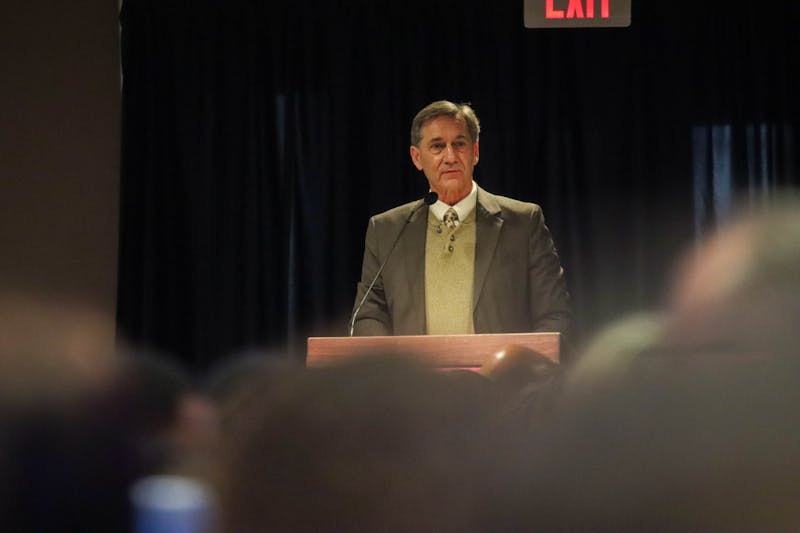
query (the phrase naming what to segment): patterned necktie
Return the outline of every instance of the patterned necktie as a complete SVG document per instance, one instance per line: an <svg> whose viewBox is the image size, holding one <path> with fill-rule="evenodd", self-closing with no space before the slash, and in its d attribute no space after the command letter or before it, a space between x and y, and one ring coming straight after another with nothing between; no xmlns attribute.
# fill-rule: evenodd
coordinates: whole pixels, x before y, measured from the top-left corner
<svg viewBox="0 0 800 533"><path fill-rule="evenodd" d="M458 222L458 214L453 208L449 208L443 216L443 221L446 226L451 230L452 230L457 226Z"/></svg>

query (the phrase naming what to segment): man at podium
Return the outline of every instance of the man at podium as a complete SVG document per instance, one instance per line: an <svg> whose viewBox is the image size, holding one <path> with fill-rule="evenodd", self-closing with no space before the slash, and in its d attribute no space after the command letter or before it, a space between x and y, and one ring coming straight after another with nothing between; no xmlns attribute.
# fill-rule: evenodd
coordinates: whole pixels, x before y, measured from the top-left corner
<svg viewBox="0 0 800 533"><path fill-rule="evenodd" d="M419 111L412 121L410 155L414 166L425 174L431 191L426 198L397 207L372 217L367 228L362 269L350 325L350 335L402 335L536 332L566 332L570 321L569 297L560 260L539 206L492 194L479 187L473 179L473 172L479 158L479 120L470 105L437 100Z"/></svg>

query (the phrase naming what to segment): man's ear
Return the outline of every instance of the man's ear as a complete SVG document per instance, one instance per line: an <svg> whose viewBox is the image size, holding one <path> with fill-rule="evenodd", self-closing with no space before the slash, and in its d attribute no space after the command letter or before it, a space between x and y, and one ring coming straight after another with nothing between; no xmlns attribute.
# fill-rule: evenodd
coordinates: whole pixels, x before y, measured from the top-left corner
<svg viewBox="0 0 800 533"><path fill-rule="evenodd" d="M418 170L422 171L422 166L420 160L421 154L419 150L416 146L412 145L410 147L410 155L413 163Z"/></svg>
<svg viewBox="0 0 800 533"><path fill-rule="evenodd" d="M477 165L479 158L479 141L476 141L473 146L474 160L473 165Z"/></svg>

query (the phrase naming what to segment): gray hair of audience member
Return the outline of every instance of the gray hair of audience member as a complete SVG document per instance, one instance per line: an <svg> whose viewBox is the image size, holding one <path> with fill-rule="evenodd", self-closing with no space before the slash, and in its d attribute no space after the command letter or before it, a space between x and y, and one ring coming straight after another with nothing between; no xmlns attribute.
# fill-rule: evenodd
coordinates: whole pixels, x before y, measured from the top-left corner
<svg viewBox="0 0 800 533"><path fill-rule="evenodd" d="M636 361L651 351L659 348L663 340L665 318L663 312L638 312L626 315L603 326L588 340L574 364L569 368L564 377L563 394L563 401L573 401L576 396L592 396L603 390L614 390L619 382L629 378L629 374L636 370Z"/></svg>
<svg viewBox="0 0 800 533"><path fill-rule="evenodd" d="M738 352L746 356L763 356L795 353L800 346L800 322L797 311L800 306L800 201L796 192L784 191L762 208L740 207L733 218L722 226L694 252L687 253L677 269L668 311L670 316L669 335L671 343L679 348L693 346L701 350Z"/></svg>
<svg viewBox="0 0 800 533"><path fill-rule="evenodd" d="M614 388L595 389L593 394L578 395L563 406L558 418L510 462L490 522L503 523L508 531L540 530L561 532L722 531L795 531L800 525L800 483L800 426L796 422L796 407L800 401L800 358L734 362L711 358L696 358L690 366L668 353L656 353L631 360L628 373L616 380Z"/></svg>
<svg viewBox="0 0 800 533"><path fill-rule="evenodd" d="M243 407L224 439L217 485L221 510L221 530L226 532L253 531L469 531L479 483L477 447L486 433L479 417L462 394L472 386L460 386L458 381L402 361L376 356L344 366L320 369L297 369L278 384L271 380L262 397Z"/></svg>
<svg viewBox="0 0 800 533"><path fill-rule="evenodd" d="M461 103L457 104L446 100L440 100L432 103L426 106L418 112L412 121L410 137L412 145L418 147L422 139L423 135L422 129L427 122L436 118L443 116L448 116L460 121L464 122L470 135L472 143L479 141L480 127L480 123L478 118L471 106L467 103Z"/></svg>

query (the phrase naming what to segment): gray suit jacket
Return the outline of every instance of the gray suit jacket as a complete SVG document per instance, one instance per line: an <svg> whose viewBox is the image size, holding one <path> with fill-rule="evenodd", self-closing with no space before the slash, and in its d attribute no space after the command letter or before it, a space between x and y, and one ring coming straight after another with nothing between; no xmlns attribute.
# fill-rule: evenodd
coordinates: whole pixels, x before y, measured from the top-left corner
<svg viewBox="0 0 800 533"><path fill-rule="evenodd" d="M567 332L570 317L569 298L559 258L539 206L488 193L479 187L476 208L476 241L473 295L473 318L475 333L542 332L546 331ZM425 245L428 208L422 205L422 199L395 208L371 218L367 229L361 279L358 283L354 311L407 220L408 225L356 317L354 335L417 335L426 333L425 300Z"/></svg>

